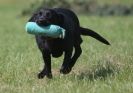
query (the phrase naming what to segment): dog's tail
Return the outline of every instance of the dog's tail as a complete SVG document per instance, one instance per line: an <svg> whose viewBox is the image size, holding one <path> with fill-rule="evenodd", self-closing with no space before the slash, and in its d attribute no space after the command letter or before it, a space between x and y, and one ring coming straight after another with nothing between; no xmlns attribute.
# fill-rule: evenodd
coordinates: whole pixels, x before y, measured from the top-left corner
<svg viewBox="0 0 133 93"><path fill-rule="evenodd" d="M86 28L80 27L81 35L88 36L90 36L94 38L107 45L110 45L110 43L105 39L97 33L90 29Z"/></svg>

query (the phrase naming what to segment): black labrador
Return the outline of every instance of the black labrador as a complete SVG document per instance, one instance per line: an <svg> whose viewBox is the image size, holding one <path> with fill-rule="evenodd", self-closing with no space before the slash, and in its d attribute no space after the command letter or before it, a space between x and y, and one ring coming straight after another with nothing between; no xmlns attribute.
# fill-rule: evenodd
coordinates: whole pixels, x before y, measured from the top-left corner
<svg viewBox="0 0 133 93"><path fill-rule="evenodd" d="M81 55L82 51L81 46L82 40L81 35L90 36L96 39L105 44L110 45L110 43L105 39L97 33L90 29L81 27L78 19L74 12L68 9L59 8L55 8L51 9L42 8L35 12L31 18L28 20L31 22L36 22L38 25L43 26L47 26L51 24L57 25L65 29L65 39L55 38L46 37L41 35L37 35L35 36L37 44L39 48L42 53L43 59L45 64L43 69L38 75L39 80L45 76L49 77L47 78L52 78L51 65L51 56L56 57L60 57L63 53L64 51L64 58L62 66L60 70L60 73L67 74L71 71L79 56ZM73 52L74 50L74 54Z"/></svg>

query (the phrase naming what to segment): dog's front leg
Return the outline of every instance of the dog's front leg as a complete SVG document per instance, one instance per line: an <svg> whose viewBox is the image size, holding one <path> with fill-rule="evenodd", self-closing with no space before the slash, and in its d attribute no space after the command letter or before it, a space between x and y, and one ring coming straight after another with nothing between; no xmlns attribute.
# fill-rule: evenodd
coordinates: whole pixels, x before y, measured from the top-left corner
<svg viewBox="0 0 133 93"><path fill-rule="evenodd" d="M68 51L65 51L64 60L62 66L60 70L60 73L67 74L71 71L71 67L70 69L69 64L71 62L71 58L73 49L72 49Z"/></svg>
<svg viewBox="0 0 133 93"><path fill-rule="evenodd" d="M51 67L51 58L50 53L46 51L42 51L42 54L44 62L44 67L42 71L38 74L38 78L41 79L45 76L49 77L47 78L52 78Z"/></svg>

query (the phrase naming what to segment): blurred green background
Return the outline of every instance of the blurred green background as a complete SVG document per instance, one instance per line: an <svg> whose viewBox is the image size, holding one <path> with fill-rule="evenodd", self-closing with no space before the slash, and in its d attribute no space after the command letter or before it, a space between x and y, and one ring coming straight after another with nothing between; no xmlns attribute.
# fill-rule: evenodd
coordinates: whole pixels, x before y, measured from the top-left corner
<svg viewBox="0 0 133 93"><path fill-rule="evenodd" d="M71 73L67 75L60 75L59 70L63 60L63 56L56 59L52 57L52 66L53 76L54 76L52 80L45 78L41 80L37 80L37 73L41 70L43 66L43 62L40 51L38 49L33 35L27 34L25 30L25 25L27 21L35 10L42 6L42 0L0 0L0 93L108 93L133 93L133 42L132 44L133 38L133 21L132 10L133 0L74 0L62 1L57 0L58 2L53 4L54 0L48 0L46 1L52 3L51 7L55 7L62 2L69 2L70 8L75 11L79 18L81 26L90 28L97 32L107 39L111 44L111 46L107 46L101 43L90 37L82 37L84 41L82 45L83 52L73 69ZM110 7L112 11L119 11L117 12L105 15L103 10L104 6L107 12ZM90 12L89 13L88 9L84 8L85 6L88 7L93 6L98 12ZM71 2L80 2L83 4L81 5L76 4ZM130 13L128 12L120 12L126 10L129 9ZM65 7L66 3L63 4Z"/></svg>
<svg viewBox="0 0 133 93"><path fill-rule="evenodd" d="M22 13L22 15L24 15L32 13L33 11L38 9L42 7L53 8L57 7L68 8L76 12L77 13L81 14L96 15L105 16L109 15L107 16L118 15L133 15L133 6L131 0L130 1L128 0L109 0L111 1L103 0L51 0L53 1L49 0L39 0L41 1L35 0L37 1L34 1L30 4L29 8L25 9Z"/></svg>

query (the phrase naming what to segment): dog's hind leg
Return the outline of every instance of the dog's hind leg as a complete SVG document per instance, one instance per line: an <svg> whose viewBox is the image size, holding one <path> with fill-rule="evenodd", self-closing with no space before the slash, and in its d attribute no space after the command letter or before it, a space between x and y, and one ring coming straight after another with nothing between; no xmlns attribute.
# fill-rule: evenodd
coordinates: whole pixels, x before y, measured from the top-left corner
<svg viewBox="0 0 133 93"><path fill-rule="evenodd" d="M75 52L73 56L69 65L70 68L72 68L81 54L82 53L82 49L81 49L80 45L76 45L75 47L74 45L75 51Z"/></svg>
<svg viewBox="0 0 133 93"><path fill-rule="evenodd" d="M76 62L79 56L81 55L82 51L80 45L78 46L73 47L75 48L75 52L72 58L72 51L71 53L69 52L71 54L66 53L65 56L63 64L61 69L60 72L64 74L68 74L69 73Z"/></svg>

